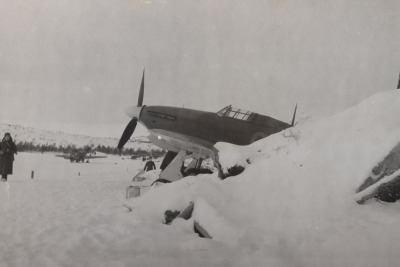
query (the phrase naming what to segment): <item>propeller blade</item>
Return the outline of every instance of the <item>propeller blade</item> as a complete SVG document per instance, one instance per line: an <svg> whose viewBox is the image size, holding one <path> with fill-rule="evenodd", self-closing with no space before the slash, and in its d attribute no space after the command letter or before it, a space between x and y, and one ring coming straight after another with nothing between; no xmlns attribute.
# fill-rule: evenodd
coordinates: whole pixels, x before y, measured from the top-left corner
<svg viewBox="0 0 400 267"><path fill-rule="evenodd" d="M121 150L123 147L128 141L132 135L136 127L137 123L137 118L133 118L128 124L125 129L120 139L117 147Z"/></svg>
<svg viewBox="0 0 400 267"><path fill-rule="evenodd" d="M144 78L145 70L143 70L143 72L141 84L138 98L138 102L137 106L140 107L142 106L144 94Z"/></svg>

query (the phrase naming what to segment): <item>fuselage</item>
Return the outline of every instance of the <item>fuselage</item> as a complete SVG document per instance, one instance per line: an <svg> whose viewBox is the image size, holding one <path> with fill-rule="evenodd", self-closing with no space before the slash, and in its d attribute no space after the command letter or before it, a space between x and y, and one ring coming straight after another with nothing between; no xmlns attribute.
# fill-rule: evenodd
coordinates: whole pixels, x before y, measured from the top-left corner
<svg viewBox="0 0 400 267"><path fill-rule="evenodd" d="M85 158L86 154L86 152L82 151L78 151L76 152L71 152L70 155L70 159L71 161L75 161L77 162L81 161L83 162Z"/></svg>
<svg viewBox="0 0 400 267"><path fill-rule="evenodd" d="M270 117L255 113L251 120L242 120L225 116L215 113L183 108L160 106L143 106L138 120L149 130L161 130L186 136L205 141L213 145L218 142L225 142L237 145L248 145L259 139L278 132L289 127L291 125Z"/></svg>

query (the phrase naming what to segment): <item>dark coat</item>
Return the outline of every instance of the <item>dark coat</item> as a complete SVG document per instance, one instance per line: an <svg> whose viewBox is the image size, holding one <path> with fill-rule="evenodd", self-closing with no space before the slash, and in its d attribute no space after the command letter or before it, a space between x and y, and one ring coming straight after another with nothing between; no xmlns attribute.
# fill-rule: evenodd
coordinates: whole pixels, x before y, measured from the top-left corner
<svg viewBox="0 0 400 267"><path fill-rule="evenodd" d="M14 154L18 153L17 152L16 144L12 141L7 141L3 140L0 144L0 173L1 175L5 175L12 174L13 172L13 168Z"/></svg>
<svg viewBox="0 0 400 267"><path fill-rule="evenodd" d="M144 172L145 170L146 172L151 170L155 170L156 168L155 163L153 161L149 160L146 164L144 168Z"/></svg>

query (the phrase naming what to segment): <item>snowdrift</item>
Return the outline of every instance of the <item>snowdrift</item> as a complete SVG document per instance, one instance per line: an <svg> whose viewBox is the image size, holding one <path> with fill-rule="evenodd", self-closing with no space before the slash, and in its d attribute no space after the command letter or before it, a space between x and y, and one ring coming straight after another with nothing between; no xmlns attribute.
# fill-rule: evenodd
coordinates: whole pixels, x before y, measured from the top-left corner
<svg viewBox="0 0 400 267"><path fill-rule="evenodd" d="M276 267L291 266L398 266L400 233L398 229L400 218L400 204L379 202L370 200L363 205L355 203L359 196L356 191L400 141L400 92L395 90L375 95L351 109L329 118L302 120L294 127L245 147L217 144L224 170L236 165L246 167L241 174L220 181L216 174L187 177L177 182L150 187L149 183L156 177L159 170L138 174L138 170L143 170L145 162L122 157L112 156L85 164L74 164L50 154L20 153L16 156L14 173L0 189L0 240L0 266L147 266L219 266L272 266ZM164 224L166 211L182 211L192 203L193 209L190 218L176 218L170 225ZM141 186L141 197L126 199L126 188L133 184ZM201 226L211 238L201 238L194 231L195 224ZM396 175L396 167L390 166L390 175ZM35 178L31 179L31 170L35 170ZM147 179L132 179L141 176Z"/></svg>
<svg viewBox="0 0 400 267"><path fill-rule="evenodd" d="M250 262L261 266L266 257L282 260L284 265L307 266L368 266L381 263L393 267L399 259L397 242L400 238L400 234L397 229L400 216L400 208L399 204L385 205L373 202L369 205L359 206L355 201L356 189L368 176L374 166L386 156L388 152L400 142L400 93L396 91L388 91L373 96L353 108L331 117L320 120L309 119L294 127L245 147L233 146L229 144L217 144L220 154L220 160L224 168L240 165L246 167L242 174L222 180L218 179L216 174L185 178L179 181L151 189L139 198L130 201L134 214L146 221L163 223L165 210L183 210L193 200L194 208L192 218L182 224L193 224L193 219L201 224L212 237L212 242L219 242L245 250L249 256L236 262L237 266ZM178 217L172 224L182 225Z"/></svg>

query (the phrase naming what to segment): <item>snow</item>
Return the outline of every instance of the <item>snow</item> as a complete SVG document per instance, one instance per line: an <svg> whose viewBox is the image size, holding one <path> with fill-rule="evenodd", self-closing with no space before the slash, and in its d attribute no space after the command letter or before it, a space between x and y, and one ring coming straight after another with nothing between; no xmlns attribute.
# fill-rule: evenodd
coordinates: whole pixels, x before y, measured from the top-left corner
<svg viewBox="0 0 400 267"><path fill-rule="evenodd" d="M234 146L229 144L217 144L224 169L237 164L246 168L242 174L221 181L216 174L187 177L174 183L148 187L142 183L142 195L137 198L125 199L126 187L134 184L131 180L144 165L143 161L110 156L104 159L93 160L89 163L76 164L50 154L19 153L16 157L13 174L7 183L0 183L0 237L3 241L0 246L0 266L7 266L364 266L398 266L400 204L369 201L364 205L357 205L355 190L370 173L372 169L400 140L400 93L394 90L374 95L353 108L329 118L303 120L294 127L245 147ZM192 217L188 220L177 218L169 225L163 224L165 210L184 210L192 200L194 207ZM211 235L212 239L201 238L192 230L195 220ZM30 179L31 171L35 171L34 179Z"/></svg>
<svg viewBox="0 0 400 267"><path fill-rule="evenodd" d="M119 140L118 138L96 137L84 135L72 134L59 131L45 130L32 127L26 127L19 125L0 123L0 133L10 132L15 142L27 142L36 145L54 145L58 147L61 146L65 147L69 145L74 145L81 148L88 145L92 145L96 146L101 145L107 147L116 147ZM129 149L129 148L145 150L159 150L161 149L154 145L144 136L140 136L134 135L123 148Z"/></svg>

